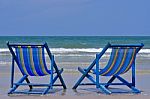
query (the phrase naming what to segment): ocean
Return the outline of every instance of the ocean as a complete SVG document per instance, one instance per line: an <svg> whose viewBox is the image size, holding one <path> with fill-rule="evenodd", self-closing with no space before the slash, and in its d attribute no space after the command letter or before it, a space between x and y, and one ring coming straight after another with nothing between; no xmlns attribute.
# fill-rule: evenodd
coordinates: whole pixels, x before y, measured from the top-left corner
<svg viewBox="0 0 150 99"><path fill-rule="evenodd" d="M7 48L6 43L8 41L12 43L42 43L47 42L50 47L53 48L101 48L105 46L108 42L115 44L132 44L143 43L145 44L144 48L150 48L150 36L0 36L0 48Z"/></svg>
<svg viewBox="0 0 150 99"><path fill-rule="evenodd" d="M63 67L64 68L66 72L73 72L77 71L77 68L78 66L85 67L85 68L89 66L94 59L95 58L95 54L100 52L105 45L109 42L112 44L138 44L142 43L145 45L143 49L141 50L137 56L137 70L143 70L145 71L150 70L149 64L150 64L149 60L150 58L150 36L1 36L0 39L0 65L4 68L2 69L7 69L6 66L11 66L11 56L7 47L6 44L9 40L10 43L35 43L37 44L47 42L49 47L51 51L55 56L55 59L59 67ZM110 50L107 51L107 52L102 58L100 62L100 64L103 68L106 65L109 58L110 52ZM47 55L47 64L51 64L50 63Z"/></svg>

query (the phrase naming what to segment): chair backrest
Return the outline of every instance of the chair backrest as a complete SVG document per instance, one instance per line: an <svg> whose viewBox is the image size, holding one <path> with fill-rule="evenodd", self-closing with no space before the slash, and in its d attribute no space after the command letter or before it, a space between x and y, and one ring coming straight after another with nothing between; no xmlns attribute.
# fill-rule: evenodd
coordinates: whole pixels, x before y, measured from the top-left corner
<svg viewBox="0 0 150 99"><path fill-rule="evenodd" d="M50 72L47 67L46 64L45 55L44 48L45 50L45 45L22 45L20 44L12 45L8 43L9 44L7 44L13 57L17 64L19 68L23 75L38 76L43 76L49 74L50 74Z"/></svg>
<svg viewBox="0 0 150 99"><path fill-rule="evenodd" d="M109 61L108 62L108 63L104 69L102 69L101 74L103 76L119 75L125 73L133 66L135 66L135 63L136 55L139 51L144 45L142 44L139 46L133 45L135 46L120 45L116 46L118 45L112 45L109 47L113 49L112 50Z"/></svg>

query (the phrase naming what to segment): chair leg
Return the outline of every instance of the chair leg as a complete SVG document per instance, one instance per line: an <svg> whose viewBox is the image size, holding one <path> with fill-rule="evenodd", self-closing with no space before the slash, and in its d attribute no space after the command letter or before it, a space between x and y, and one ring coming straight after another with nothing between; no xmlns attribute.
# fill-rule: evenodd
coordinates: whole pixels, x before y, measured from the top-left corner
<svg viewBox="0 0 150 99"><path fill-rule="evenodd" d="M55 62L54 67L58 76L63 87L65 90L67 88L63 79L60 73L59 72L58 68L57 67L56 63Z"/></svg>
<svg viewBox="0 0 150 99"><path fill-rule="evenodd" d="M43 95L47 94L50 89L50 87L46 88L46 90L41 94Z"/></svg>
<svg viewBox="0 0 150 99"><path fill-rule="evenodd" d="M94 61L92 65L91 63L91 65L87 70L83 72L83 74L79 79L75 85L74 85L72 89L76 89L80 84L83 80L88 74L95 64ZM78 70L81 72L82 72L82 69L79 67L78 66ZM81 71L80 71L80 70L81 70Z"/></svg>
<svg viewBox="0 0 150 99"><path fill-rule="evenodd" d="M110 83L112 83L115 79L117 77L113 76L107 83L105 86L107 88L108 88Z"/></svg>
<svg viewBox="0 0 150 99"><path fill-rule="evenodd" d="M135 61L134 64L132 66L132 86L136 87L135 86Z"/></svg>
<svg viewBox="0 0 150 99"><path fill-rule="evenodd" d="M76 89L80 84L86 76L95 65L96 61L95 59L90 66L86 69L85 73L81 76L77 82L73 87L72 89ZM79 66L78 69L80 68Z"/></svg>
<svg viewBox="0 0 150 99"><path fill-rule="evenodd" d="M133 86L130 88L132 89L134 93L140 93L142 92Z"/></svg>
<svg viewBox="0 0 150 99"><path fill-rule="evenodd" d="M84 77L86 77L92 82L95 84L96 84L96 82L92 76L88 74ZM85 74L86 71L83 69L79 67L78 70L83 74Z"/></svg>
<svg viewBox="0 0 150 99"><path fill-rule="evenodd" d="M51 85L47 88L46 89L42 94L44 95L47 94L50 89L53 89L53 85L58 78L60 76L56 75L53 80L52 78L50 82L53 82L49 84ZM62 68L60 71L59 69L59 74L62 74L63 70Z"/></svg>
<svg viewBox="0 0 150 99"><path fill-rule="evenodd" d="M19 86L20 85L16 85L7 93L9 94L13 93ZM22 83L27 77L27 75L25 75L16 83Z"/></svg>
<svg viewBox="0 0 150 99"><path fill-rule="evenodd" d="M11 73L11 88L13 88L14 76L14 58L12 58L12 62Z"/></svg>
<svg viewBox="0 0 150 99"><path fill-rule="evenodd" d="M111 94L111 90L110 92L105 86L101 85L100 84L97 88L99 93L101 90L102 92L107 94ZM85 77L86 77L95 84L96 84L96 82L93 78L92 76L87 73ZM86 71L79 67L78 69L83 75L87 72ZM73 89L74 89L74 88L73 87Z"/></svg>
<svg viewBox="0 0 150 99"><path fill-rule="evenodd" d="M30 90L34 89L33 88L32 85L29 85ZM26 77L26 82L29 83L30 83L29 79L27 78Z"/></svg>
<svg viewBox="0 0 150 99"><path fill-rule="evenodd" d="M133 84L130 84L125 80L121 77L120 76L116 76L119 80L127 85L132 91L132 92L136 93L140 93L141 91L137 89L133 86L131 85Z"/></svg>
<svg viewBox="0 0 150 99"><path fill-rule="evenodd" d="M99 88L96 88L106 94L111 94L112 92L108 90L105 86L101 85L99 85Z"/></svg>
<svg viewBox="0 0 150 99"><path fill-rule="evenodd" d="M54 84L56 80L57 80L59 76L57 75L56 75L53 80L53 84ZM62 74L63 70L62 68L60 71L59 69L59 73Z"/></svg>
<svg viewBox="0 0 150 99"><path fill-rule="evenodd" d="M27 83L30 83L29 79L27 77L29 76L26 75L22 77L17 83L22 83L25 79ZM19 86L20 85L15 85L8 93L8 94L12 94ZM42 94L44 95L47 94L50 89L52 89L52 86L48 86L48 88L46 88ZM59 76L57 75L56 75L53 80L53 85L55 83ZM62 74L63 70L62 68L60 71L59 69L59 74ZM31 91L32 89L32 85L29 85L30 89Z"/></svg>

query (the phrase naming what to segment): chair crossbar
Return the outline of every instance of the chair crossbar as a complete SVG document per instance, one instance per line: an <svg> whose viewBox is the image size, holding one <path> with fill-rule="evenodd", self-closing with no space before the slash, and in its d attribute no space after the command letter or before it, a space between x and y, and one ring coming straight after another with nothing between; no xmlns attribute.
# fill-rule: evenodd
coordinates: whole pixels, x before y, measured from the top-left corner
<svg viewBox="0 0 150 99"><path fill-rule="evenodd" d="M127 84L121 83L98 83L101 85L125 85ZM95 85L97 84L91 83L82 83L79 85ZM128 84L132 85L132 83L130 83Z"/></svg>
<svg viewBox="0 0 150 99"><path fill-rule="evenodd" d="M40 84L28 83L14 83L14 85L20 85L27 86L25 85L29 86L27 85L36 86L34 87L39 86L43 86L41 87L46 86L52 86L50 84ZM62 84L54 84L53 86L62 86Z"/></svg>
<svg viewBox="0 0 150 99"><path fill-rule="evenodd" d="M20 85L27 86L25 85L37 86L50 86L50 84L40 84L28 83L14 83L14 85Z"/></svg>
<svg viewBox="0 0 150 99"><path fill-rule="evenodd" d="M79 87L81 85L97 85L93 83L82 83L80 85L79 83Z"/></svg>
<svg viewBox="0 0 150 99"><path fill-rule="evenodd" d="M143 44L139 44L141 45L112 45L109 47L143 47Z"/></svg>
<svg viewBox="0 0 150 99"><path fill-rule="evenodd" d="M16 91L12 93L15 94L43 94L44 96L44 92L39 92L35 91L37 92L25 91ZM47 91L47 90L46 89L46 91Z"/></svg>
<svg viewBox="0 0 150 99"><path fill-rule="evenodd" d="M95 84L96 82L92 76L88 74L87 73L86 77ZM85 69L84 71L80 66L78 69L83 75L85 73Z"/></svg>
<svg viewBox="0 0 150 99"><path fill-rule="evenodd" d="M10 44L9 42L9 46L13 47L20 46L34 46L32 47L37 46L43 46L43 44L27 44L19 43L21 44L17 43L19 44ZM44 45L45 47L45 44Z"/></svg>

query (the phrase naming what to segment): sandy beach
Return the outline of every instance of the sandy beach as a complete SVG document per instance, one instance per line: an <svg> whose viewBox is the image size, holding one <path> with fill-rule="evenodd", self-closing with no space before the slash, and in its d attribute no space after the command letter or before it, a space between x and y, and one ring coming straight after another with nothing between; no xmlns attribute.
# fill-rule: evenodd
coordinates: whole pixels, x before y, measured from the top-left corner
<svg viewBox="0 0 150 99"><path fill-rule="evenodd" d="M43 95L31 95L17 94L9 95L8 97L7 93L10 87L10 73L7 73L6 70L9 70L10 72L10 66L3 65L3 67L0 71L0 99L27 99L25 98L47 99L51 98L51 99L55 98L56 99L97 99L101 98L106 99L137 99L146 99L150 98L150 85L149 87L150 80L148 79L150 75L150 73L148 72L141 72L137 73L136 86L143 92L140 94L134 94L130 92L130 90L126 87L116 88L118 89L111 89L114 90L128 90L129 92L130 93L125 93L117 94L119 93L114 93L110 95L106 95L101 93L97 93L97 92L94 87L95 86L91 86L81 87L77 88L77 90L72 90L72 87L78 78L79 78L80 74L78 73L73 73L65 71L64 71L63 75L65 82L67 86L67 88L68 89L64 90L60 87L54 88L55 92L54 93L50 93L46 95L42 96ZM17 70L17 73L16 78L19 78L20 76L20 75ZM44 83L47 79L47 77L46 76L43 80ZM129 78L129 75L125 75L125 77ZM38 82L38 79L34 80L32 78L33 82L37 80ZM24 87L27 89L28 89L28 87Z"/></svg>

